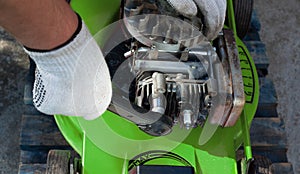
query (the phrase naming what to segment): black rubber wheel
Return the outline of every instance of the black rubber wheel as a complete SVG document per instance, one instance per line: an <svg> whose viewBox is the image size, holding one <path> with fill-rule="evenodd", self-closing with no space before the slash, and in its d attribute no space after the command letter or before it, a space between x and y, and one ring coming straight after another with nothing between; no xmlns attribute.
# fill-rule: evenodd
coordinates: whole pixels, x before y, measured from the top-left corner
<svg viewBox="0 0 300 174"><path fill-rule="evenodd" d="M48 154L47 161L47 165L46 174L69 174L70 172L70 158L71 154L70 151L66 150L50 150Z"/></svg>
<svg viewBox="0 0 300 174"><path fill-rule="evenodd" d="M271 167L270 167L272 164L271 160L266 157L262 156L255 156L254 159L254 161L250 163L248 174L270 174L271 172Z"/></svg>
<svg viewBox="0 0 300 174"><path fill-rule="evenodd" d="M253 0L233 0L234 11L235 15L235 19L236 23L237 33L240 39L243 39L247 33L250 27L252 13L253 7Z"/></svg>

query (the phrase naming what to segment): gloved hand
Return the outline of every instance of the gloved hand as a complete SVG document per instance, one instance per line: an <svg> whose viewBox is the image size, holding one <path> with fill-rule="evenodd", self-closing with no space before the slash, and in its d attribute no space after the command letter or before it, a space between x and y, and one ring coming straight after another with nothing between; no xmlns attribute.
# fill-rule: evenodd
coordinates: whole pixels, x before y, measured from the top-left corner
<svg viewBox="0 0 300 174"><path fill-rule="evenodd" d="M33 102L35 106L39 111L49 115L60 114L70 116L81 116L88 120L95 119L105 112L110 103L112 95L112 90L109 70L107 66L103 55L95 40L93 38L83 21L79 18L78 28L70 40L63 46L50 51L42 51L25 48L25 50L35 62L37 66L33 91Z"/></svg>
<svg viewBox="0 0 300 174"><path fill-rule="evenodd" d="M195 16L200 12L203 16L204 22L203 20L204 26L203 34L209 39L207 40L212 40L217 37L218 33L222 30L224 24L226 12L226 0L167 0L171 6L183 15L188 17ZM197 10L199 9L200 11Z"/></svg>

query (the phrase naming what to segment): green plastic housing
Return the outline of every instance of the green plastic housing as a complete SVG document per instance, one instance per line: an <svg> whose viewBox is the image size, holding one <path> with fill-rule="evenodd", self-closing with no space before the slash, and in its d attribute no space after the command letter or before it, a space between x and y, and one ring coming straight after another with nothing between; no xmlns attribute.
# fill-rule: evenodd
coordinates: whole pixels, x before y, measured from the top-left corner
<svg viewBox="0 0 300 174"><path fill-rule="evenodd" d="M258 102L259 91L258 78L253 60L242 41L236 37L242 70L244 78L244 82L249 87L245 87L246 101L243 113L244 113L233 127L226 128L218 127L214 134L205 144L199 145L199 138L204 129L199 127L190 131L181 129L175 126L173 132L169 135L159 138L150 136L139 130L136 125L117 115L107 110L99 119L91 121L87 121L81 118L55 115L55 119L60 130L68 142L82 158L83 174L96 174L100 173L117 174L127 174L129 169L141 164L148 165L152 164L159 165L193 166L196 174L215 174L226 173L237 174L236 151L241 145L246 143L244 137L249 135L249 127L254 116ZM72 0L71 4L74 10L81 15L93 35L102 28L117 20L119 15L120 4L119 0L102 1L96 0ZM177 136L182 134L183 138ZM246 121L246 128L243 123Z"/></svg>

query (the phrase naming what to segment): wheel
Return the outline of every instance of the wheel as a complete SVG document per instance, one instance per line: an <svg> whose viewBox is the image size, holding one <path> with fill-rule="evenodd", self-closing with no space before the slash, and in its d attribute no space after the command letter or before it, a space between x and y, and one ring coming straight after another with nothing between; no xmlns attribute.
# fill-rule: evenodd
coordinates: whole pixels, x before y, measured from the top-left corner
<svg viewBox="0 0 300 174"><path fill-rule="evenodd" d="M255 156L254 159L255 160L251 162L249 168L248 174L269 174L271 173L271 169L270 167L272 164L271 160L266 157L262 156Z"/></svg>
<svg viewBox="0 0 300 174"><path fill-rule="evenodd" d="M70 158L71 154L70 151L66 150L50 150L48 154L47 161L47 163L46 174L70 174Z"/></svg>
<svg viewBox="0 0 300 174"><path fill-rule="evenodd" d="M234 8L235 18L237 31L237 35L238 35L240 39L243 39L247 33L250 26L252 13L253 7L253 0L233 0L233 4Z"/></svg>

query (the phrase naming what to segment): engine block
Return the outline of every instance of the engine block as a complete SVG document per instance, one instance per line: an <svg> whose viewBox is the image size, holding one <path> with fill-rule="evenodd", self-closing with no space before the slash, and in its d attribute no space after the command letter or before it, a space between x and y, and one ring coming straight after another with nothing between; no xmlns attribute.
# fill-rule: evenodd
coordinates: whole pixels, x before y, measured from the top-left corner
<svg viewBox="0 0 300 174"><path fill-rule="evenodd" d="M124 23L124 29L131 39L127 40L123 45L127 51L122 52L124 59L125 65L120 74L121 77L114 81L116 87L113 97L112 106L108 109L135 123L141 129L147 133L156 136L166 135L171 131L173 126L178 125L182 128L189 129L195 128L203 125L208 122L220 126L230 126L234 125L242 110L245 102L244 100L243 83L237 50L234 40L234 35L227 32L220 33L219 37L212 42L208 41L202 33L202 26L200 17L192 18L181 17L163 4L162 1L143 1L127 0L123 9Z"/></svg>

